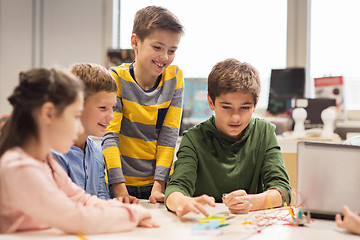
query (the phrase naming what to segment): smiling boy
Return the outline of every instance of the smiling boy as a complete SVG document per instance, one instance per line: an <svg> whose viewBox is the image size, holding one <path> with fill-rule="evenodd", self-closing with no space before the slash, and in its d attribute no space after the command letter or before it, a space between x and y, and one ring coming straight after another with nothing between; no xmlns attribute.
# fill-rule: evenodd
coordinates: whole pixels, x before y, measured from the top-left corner
<svg viewBox="0 0 360 240"><path fill-rule="evenodd" d="M214 206L215 202L223 202L232 213L248 213L249 211L281 206L285 202L290 203L290 190L289 179L275 134L275 126L265 120L251 117L254 111L259 98L260 88L260 80L257 70L249 64L240 62L235 59L228 59L215 64L208 78L208 101L210 108L215 112L214 116L183 133L183 137L177 155L174 172L165 192L165 205L172 211L181 216L191 212L208 214L203 205L207 204Z"/></svg>
<svg viewBox="0 0 360 240"><path fill-rule="evenodd" d="M63 167L73 181L91 195L96 195L103 199L111 199L105 181L105 167L103 154L101 148L88 136L102 137L105 133L107 126L113 118L113 108L116 103L117 84L108 71L103 67L97 64L83 63L72 66L71 72L78 77L85 83L84 108L81 116L81 120L84 131L78 138L68 153L62 154L53 150L52 151L59 164Z"/></svg>
<svg viewBox="0 0 360 240"><path fill-rule="evenodd" d="M103 152L108 170L109 184L115 197L120 197L131 203L138 203L138 198L149 199L151 203L164 202L164 194L165 184L169 177L170 169L173 161L175 147L179 131L182 109L184 80L182 72L177 66L172 65L179 42L183 32L183 28L178 19L168 10L162 7L154 6L149 6L138 11L135 16L131 44L135 54L135 60L130 64L124 64L110 69L119 87L117 104L115 108L114 118L111 122L102 141Z"/></svg>

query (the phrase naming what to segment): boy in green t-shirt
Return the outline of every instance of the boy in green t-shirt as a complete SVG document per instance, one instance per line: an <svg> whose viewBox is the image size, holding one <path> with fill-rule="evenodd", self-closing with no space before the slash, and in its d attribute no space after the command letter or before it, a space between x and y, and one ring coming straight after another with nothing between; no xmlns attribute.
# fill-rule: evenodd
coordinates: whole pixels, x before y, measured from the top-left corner
<svg viewBox="0 0 360 240"><path fill-rule="evenodd" d="M274 125L265 120L251 117L254 111L259 98L260 88L260 79L257 70L252 66L234 59L229 59L215 64L208 78L208 102L215 115L184 133L177 155L174 172L165 192L165 205L181 217L189 212L208 214L203 205L207 204L214 206L215 202L223 202L232 213L248 213L249 211L281 206L285 202L290 203L290 189L289 179L281 152L276 138Z"/></svg>

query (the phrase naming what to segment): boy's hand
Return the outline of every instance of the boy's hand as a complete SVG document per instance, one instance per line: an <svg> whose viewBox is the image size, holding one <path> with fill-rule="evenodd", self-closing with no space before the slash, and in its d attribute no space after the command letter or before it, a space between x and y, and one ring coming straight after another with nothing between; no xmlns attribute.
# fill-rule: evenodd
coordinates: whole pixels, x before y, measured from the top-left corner
<svg viewBox="0 0 360 240"><path fill-rule="evenodd" d="M133 196L129 195L124 195L126 196L122 196L115 198L115 199L122 202L122 203L133 204L137 204L139 203L139 199Z"/></svg>
<svg viewBox="0 0 360 240"><path fill-rule="evenodd" d="M349 208L348 206L344 206L343 205L342 210L344 214L344 218L342 219L340 215L341 214L337 214L335 218L335 219L337 226L345 229L351 232L356 234L360 234L360 218L358 213L356 212L352 212Z"/></svg>
<svg viewBox="0 0 360 240"><path fill-rule="evenodd" d="M149 198L150 203L154 204L158 202L164 202L165 194L164 196L165 183L164 181L156 180L155 180L152 188L151 195Z"/></svg>
<svg viewBox="0 0 360 240"><path fill-rule="evenodd" d="M228 207L230 212L236 214L245 214L249 212L252 205L250 201L250 198L244 190L238 190L232 192L228 194L223 194L223 195L222 199L224 204Z"/></svg>
<svg viewBox="0 0 360 240"><path fill-rule="evenodd" d="M151 195L149 198L150 203L154 204L158 202L159 202L163 203L164 201L165 196L164 193L163 193L160 191L153 191L152 190Z"/></svg>
<svg viewBox="0 0 360 240"><path fill-rule="evenodd" d="M208 217L209 215L207 211L205 209L203 205L207 204L213 207L215 207L215 200L214 198L204 194L198 197L194 197L182 196L179 200L177 204L177 207L175 211L178 216L183 216L189 212L193 212L197 214L201 213L205 216Z"/></svg>
<svg viewBox="0 0 360 240"><path fill-rule="evenodd" d="M111 185L116 199L124 203L134 204L138 204L139 203L139 199L136 198L136 197L129 195L125 183L115 183Z"/></svg>

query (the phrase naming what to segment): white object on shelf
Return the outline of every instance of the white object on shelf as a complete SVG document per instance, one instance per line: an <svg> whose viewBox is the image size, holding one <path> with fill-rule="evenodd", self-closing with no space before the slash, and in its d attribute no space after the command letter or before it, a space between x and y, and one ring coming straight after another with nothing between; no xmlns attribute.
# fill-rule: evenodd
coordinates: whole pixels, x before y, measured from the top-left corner
<svg viewBox="0 0 360 240"><path fill-rule="evenodd" d="M325 108L321 113L321 118L323 122L323 130L321 136L321 137L326 138L333 138L334 136L334 130L335 122L337 115L336 111L332 108Z"/></svg>
<svg viewBox="0 0 360 240"><path fill-rule="evenodd" d="M292 113L292 117L293 117L295 123L294 128L294 130L292 134L292 137L298 138L300 137L304 137L305 135L305 128L304 123L307 117L307 111L303 108L295 108Z"/></svg>

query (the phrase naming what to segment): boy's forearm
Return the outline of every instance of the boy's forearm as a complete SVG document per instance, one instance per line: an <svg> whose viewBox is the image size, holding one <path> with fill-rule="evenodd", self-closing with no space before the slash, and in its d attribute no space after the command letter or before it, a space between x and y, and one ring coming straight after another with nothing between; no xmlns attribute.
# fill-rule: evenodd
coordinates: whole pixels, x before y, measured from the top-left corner
<svg viewBox="0 0 360 240"><path fill-rule="evenodd" d="M114 195L115 198L126 195L128 195L128 190L127 192L126 184L124 183L114 183L111 185Z"/></svg>
<svg viewBox="0 0 360 240"><path fill-rule="evenodd" d="M167 197L165 205L167 206L167 208L174 212L180 207L182 199L186 196L183 193L179 192L173 192Z"/></svg>
<svg viewBox="0 0 360 240"><path fill-rule="evenodd" d="M257 194L251 195L250 196L250 200L252 205L250 209L253 211L253 210L270 209L268 208L278 207L282 206L282 199L281 195L277 190L273 189L272 189L265 192Z"/></svg>
<svg viewBox="0 0 360 240"><path fill-rule="evenodd" d="M155 180L154 183L152 190L153 191L157 191L163 193L164 193L165 189L165 182L160 180Z"/></svg>

